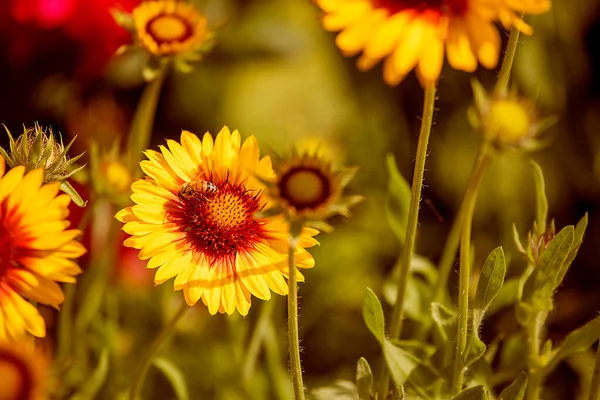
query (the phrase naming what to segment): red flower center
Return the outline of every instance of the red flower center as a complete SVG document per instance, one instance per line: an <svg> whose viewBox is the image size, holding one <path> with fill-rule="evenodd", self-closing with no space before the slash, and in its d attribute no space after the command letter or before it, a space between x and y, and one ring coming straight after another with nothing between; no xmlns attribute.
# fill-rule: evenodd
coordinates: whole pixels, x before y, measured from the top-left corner
<svg viewBox="0 0 600 400"><path fill-rule="evenodd" d="M468 0L372 0L375 7L388 9L392 14L411 9L421 12L436 12L440 14L448 14L457 15L464 14L468 8Z"/></svg>
<svg viewBox="0 0 600 400"><path fill-rule="evenodd" d="M15 258L16 258L14 241L12 235L10 231L7 227L4 221L0 221L0 278L4 277L10 269L14 268Z"/></svg>
<svg viewBox="0 0 600 400"><path fill-rule="evenodd" d="M256 218L254 214L262 209L264 205L260 201L260 192L247 190L243 184L233 184L226 180L219 183L213 182L218 191L213 192L199 192L195 195L182 198L180 208L171 213L171 219L179 225L181 230L187 233L187 241L193 252L202 254L210 260L211 264L224 263L230 267L235 266L235 258L238 253L245 253L251 251L257 243L267 237L262 220Z"/></svg>

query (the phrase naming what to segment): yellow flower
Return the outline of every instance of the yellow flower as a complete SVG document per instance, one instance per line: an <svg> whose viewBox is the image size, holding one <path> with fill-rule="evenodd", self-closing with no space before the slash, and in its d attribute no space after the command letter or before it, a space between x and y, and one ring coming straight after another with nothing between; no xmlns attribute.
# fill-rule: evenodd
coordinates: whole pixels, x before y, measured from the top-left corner
<svg viewBox="0 0 600 400"><path fill-rule="evenodd" d="M331 216L338 214L345 216L350 216L349 208L362 200L362 196L356 196L342 197L343 190L355 174L357 168L348 168L335 171L324 147L311 145L309 150L302 152L294 150L290 158L278 160L275 166L276 174L272 179L267 181L269 189L269 195L276 210L284 213L289 220L302 222L324 231L329 231L333 228L324 222Z"/></svg>
<svg viewBox="0 0 600 400"><path fill-rule="evenodd" d="M28 332L38 337L44 337L46 332L44 321L36 308L23 298L58 308L65 298L57 282L75 282L74 276L82 271L72 259L85 254L85 248L74 239L82 233L75 229L67 229L70 223L65 219L68 215L69 196L65 194L58 195L60 182L43 184L44 172L41 168L25 174L25 166L18 166L5 173L5 160L0 158L0 340L17 338Z"/></svg>
<svg viewBox="0 0 600 400"><path fill-rule="evenodd" d="M328 31L340 31L336 39L337 46L348 56L363 52L357 63L360 70L368 70L385 57L383 68L384 80L391 85L397 85L414 68L423 87L429 87L437 82L443 65L445 52L452 68L474 72L479 63L487 68L494 68L498 62L501 40L494 23L498 19L507 27L514 26L529 34L531 30L516 13L539 13L549 10L550 0L426 0L422 1L406 0L315 0L324 12L323 25Z"/></svg>
<svg viewBox="0 0 600 400"><path fill-rule="evenodd" d="M237 309L243 316L247 314L251 304L251 294L267 301L273 292L284 295L289 291L283 276L288 277L287 253L289 228L282 216L261 217L256 214L266 206L267 200L263 193L264 185L257 177L269 178L274 174L269 156L260 159L257 141L252 135L242 145L238 130L231 133L225 126L214 140L207 132L202 141L195 135L184 130L181 135L181 143L171 140L157 152L149 150L145 153L148 159L139 163L147 177L132 184L132 199L136 204L120 211L115 218L125 223L123 230L131 235L123 244L140 250L139 259L148 260L147 268L156 268L155 283L160 284L174 277L174 290L183 290L186 303L191 306L202 300L212 315L217 312L231 314ZM318 243L311 237L319 232L305 228L297 248L298 268L311 268L314 264L313 257L304 249Z"/></svg>
<svg viewBox="0 0 600 400"><path fill-rule="evenodd" d="M163 56L170 56L194 51L207 42L211 35L207 27L207 19L196 10L194 6L186 2L169 0L143 2L133 10L132 14L134 26L141 44L152 54Z"/></svg>
<svg viewBox="0 0 600 400"><path fill-rule="evenodd" d="M4 342L0 340L0 399L5 400L43 400L48 398L45 392L45 384L47 373L47 361L44 355L33 348L31 344L22 342Z"/></svg>

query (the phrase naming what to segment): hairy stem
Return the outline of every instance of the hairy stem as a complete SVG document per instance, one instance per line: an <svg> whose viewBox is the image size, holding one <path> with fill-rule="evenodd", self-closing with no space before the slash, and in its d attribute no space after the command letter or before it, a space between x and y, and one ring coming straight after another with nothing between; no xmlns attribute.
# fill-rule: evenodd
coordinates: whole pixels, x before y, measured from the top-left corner
<svg viewBox="0 0 600 400"><path fill-rule="evenodd" d="M453 395L457 394L462 390L463 382L463 373L467 339L468 321L469 287L471 268L471 232L473 216L478 192L485 170L492 160L490 153L490 144L485 140L481 145L480 156L472 171L464 198L464 209L462 213L460 245L459 296L457 336L457 340L454 364L452 384L452 391Z"/></svg>
<svg viewBox="0 0 600 400"><path fill-rule="evenodd" d="M163 328L141 360L136 371L133 381L132 387L129 398L131 400L138 400L148 371L153 358L160 347L173 331L179 321L190 308L184 301L176 314Z"/></svg>
<svg viewBox="0 0 600 400"><path fill-rule="evenodd" d="M389 334L391 338L399 338L402 331L405 306L405 297L406 289L412 256L414 249L417 231L418 219L426 157L427 157L429 139L433 120L436 92L436 86L425 89L421 127L417 146L416 161L413 177L412 184L406 235L399 265L399 275L397 297L393 310ZM380 394L385 397L389 389L389 383L390 377L385 364L382 367L379 384Z"/></svg>
<svg viewBox="0 0 600 400"><path fill-rule="evenodd" d="M508 43L507 45L498 79L495 89L495 95L503 95L507 90L513 64L516 53L517 46L520 32L517 28L513 27L511 30Z"/></svg>
<svg viewBox="0 0 600 400"><path fill-rule="evenodd" d="M289 242L289 274L288 317L288 331L289 353L291 365L291 371L294 390L296 400L303 400L305 399L300 356L298 316L297 276L296 265L296 249L298 241L298 235L295 234L295 228L292 224Z"/></svg>

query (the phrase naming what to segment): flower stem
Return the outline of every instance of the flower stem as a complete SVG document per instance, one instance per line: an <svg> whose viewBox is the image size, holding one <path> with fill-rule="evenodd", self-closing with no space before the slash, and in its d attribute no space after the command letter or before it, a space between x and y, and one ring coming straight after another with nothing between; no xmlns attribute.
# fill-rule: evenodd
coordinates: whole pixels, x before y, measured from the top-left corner
<svg viewBox="0 0 600 400"><path fill-rule="evenodd" d="M589 400L599 400L600 388L600 341L597 343L598 347L596 352L596 356L595 363L591 383L589 394Z"/></svg>
<svg viewBox="0 0 600 400"><path fill-rule="evenodd" d="M399 275L397 296L393 311L389 334L391 338L399 338L402 331L405 306L405 295L412 256L414 249L417 230L418 219L426 157L427 157L428 145L433 119L436 91L436 87L432 86L425 89L424 98L422 119L416 155L416 162L413 176L406 235L399 265ZM380 395L385 397L389 389L389 373L383 364L379 383Z"/></svg>
<svg viewBox="0 0 600 400"><path fill-rule="evenodd" d="M165 339L169 337L178 322L189 309L190 307L184 302L173 318L165 325L148 350L141 360L136 371L133 381L132 387L129 398L131 400L138 400L144 381L153 358Z"/></svg>
<svg viewBox="0 0 600 400"><path fill-rule="evenodd" d="M452 386L452 391L453 395L457 394L462 390L464 362L467 339L468 317L469 285L471 270L471 262L470 258L471 252L471 232L473 216L478 192L485 170L492 160L490 152L490 144L484 140L481 146L480 154L471 174L464 198L464 207L461 220L460 255L459 290L458 323L457 330L457 342L454 363Z"/></svg>
<svg viewBox="0 0 600 400"><path fill-rule="evenodd" d="M127 145L128 153L128 165L130 169L134 174L138 174L138 163L141 158L143 152L149 145L157 107L160 93L163 84L166 76L167 66L162 66L154 80L147 84L140 98L130 126Z"/></svg>
<svg viewBox="0 0 600 400"><path fill-rule="evenodd" d="M517 28L513 27L511 30L508 43L507 45L498 79L495 89L495 95L503 95L507 90L513 64L515 56L520 32Z"/></svg>
<svg viewBox="0 0 600 400"><path fill-rule="evenodd" d="M299 338L298 315L297 279L296 262L296 249L298 240L297 230L299 235L300 228L295 226L293 222L290 229L289 248L289 274L288 317L288 333L289 351L291 366L291 371L294 390L296 400L305 400L300 357Z"/></svg>

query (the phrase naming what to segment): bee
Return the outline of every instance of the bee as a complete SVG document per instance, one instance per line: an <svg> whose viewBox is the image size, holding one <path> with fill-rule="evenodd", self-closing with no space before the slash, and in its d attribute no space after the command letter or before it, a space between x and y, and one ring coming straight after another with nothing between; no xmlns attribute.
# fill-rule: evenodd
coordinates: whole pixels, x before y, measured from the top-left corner
<svg viewBox="0 0 600 400"><path fill-rule="evenodd" d="M201 179L197 176L190 181L184 184L180 187L178 195L180 199L184 200L188 200L194 198L202 197L203 199L207 200L207 195L216 193L218 190L217 186L214 183L207 181Z"/></svg>

